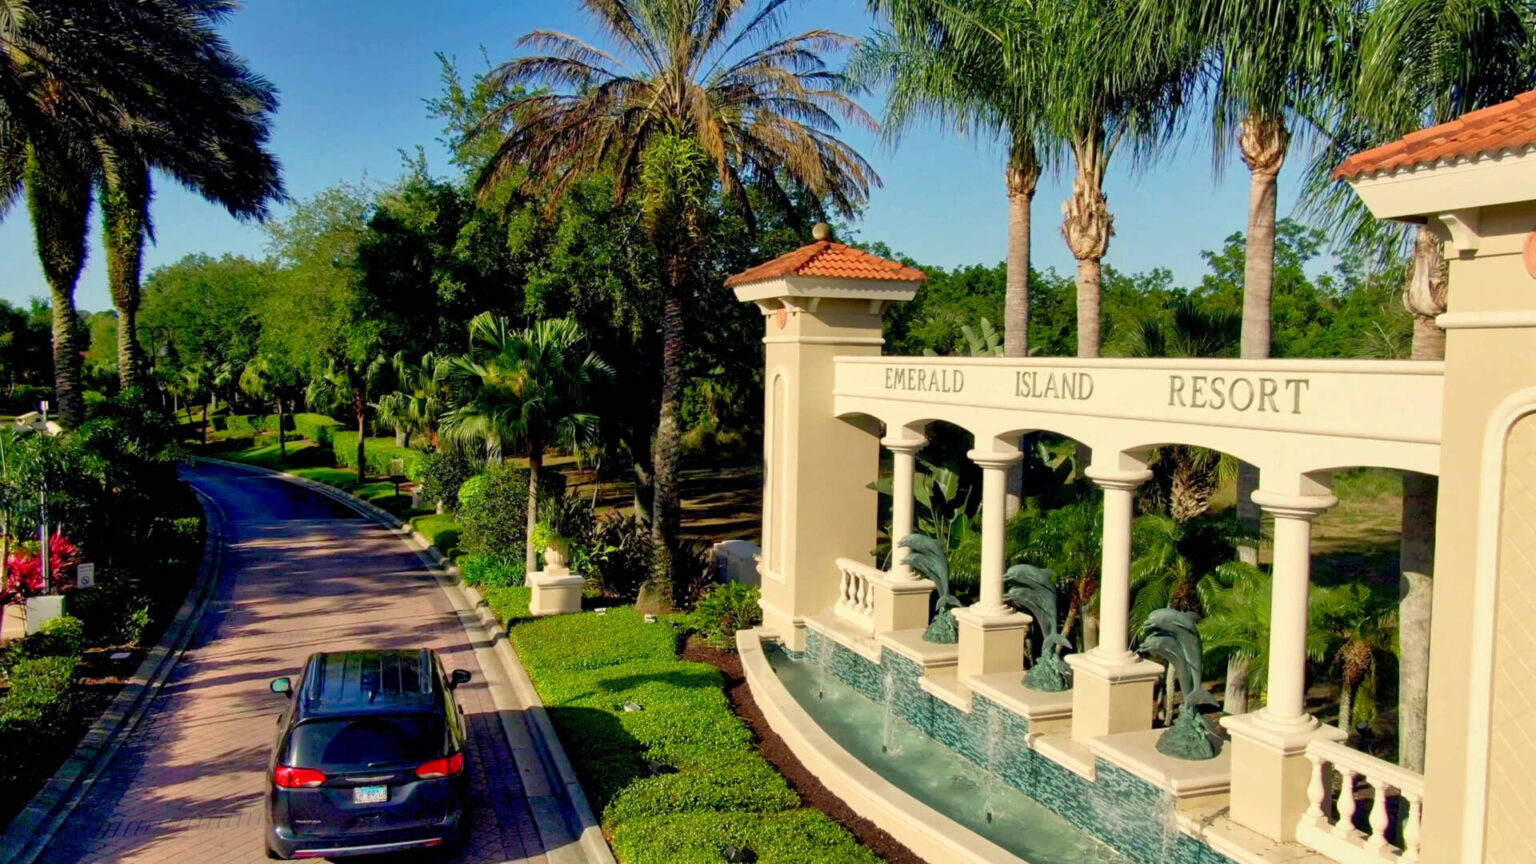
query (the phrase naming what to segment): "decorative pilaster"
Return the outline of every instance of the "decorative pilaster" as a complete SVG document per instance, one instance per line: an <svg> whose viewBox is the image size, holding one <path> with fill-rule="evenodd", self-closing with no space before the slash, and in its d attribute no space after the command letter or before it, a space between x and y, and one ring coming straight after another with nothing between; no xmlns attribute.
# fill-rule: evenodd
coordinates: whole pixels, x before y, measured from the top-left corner
<svg viewBox="0 0 1536 864"><path fill-rule="evenodd" d="M1231 732L1232 761L1231 818L1237 823L1279 842L1294 839L1297 822L1309 807L1308 788L1312 772L1305 754L1307 744L1318 734L1338 741L1346 734L1332 727L1319 727L1318 721L1304 710L1310 564L1311 520L1338 503L1332 494L1298 495L1259 490L1253 493L1252 500L1275 519L1267 706L1256 713L1224 717L1221 724Z"/></svg>
<svg viewBox="0 0 1536 864"><path fill-rule="evenodd" d="M958 670L962 683L968 676L1023 670L1024 643L1031 617L1014 610L1005 603L1003 597L1003 576L1005 568L1006 490L1008 468L1022 458L1018 450L1000 451L971 450L967 455L983 469L981 583L980 597L976 605L953 612L959 627L959 657Z"/></svg>
<svg viewBox="0 0 1536 864"><path fill-rule="evenodd" d="M1104 491L1104 512L1101 554L1099 645L1087 653L1070 655L1064 659L1074 669L1072 738L1080 741L1115 733L1143 731L1152 727L1154 685L1163 675L1162 665L1142 659L1130 649L1130 628L1129 615L1131 526L1134 514L1134 491L1152 475L1148 468L1120 469L1093 465L1084 474Z"/></svg>

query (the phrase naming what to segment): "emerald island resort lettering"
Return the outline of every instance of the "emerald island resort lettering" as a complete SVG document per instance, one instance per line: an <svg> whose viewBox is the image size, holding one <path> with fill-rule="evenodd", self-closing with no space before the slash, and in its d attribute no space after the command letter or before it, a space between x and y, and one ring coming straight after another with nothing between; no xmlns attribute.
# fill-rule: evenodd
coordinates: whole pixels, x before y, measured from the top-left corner
<svg viewBox="0 0 1536 864"><path fill-rule="evenodd" d="M1027 398L1073 400L1082 401L1092 397L1094 390L1094 381L1091 374L1084 372L1061 372L1017 371L1015 375L1015 396Z"/></svg>
<svg viewBox="0 0 1536 864"><path fill-rule="evenodd" d="M1255 378L1174 374L1169 376L1169 390L1168 405L1186 408L1217 410L1232 409L1242 413L1247 411L1301 414L1303 397L1310 388L1310 380L1303 378Z"/></svg>
<svg viewBox="0 0 1536 864"><path fill-rule="evenodd" d="M884 370L885 376L885 389L892 390L955 393L963 391L965 384L965 376L963 370L942 368L934 369L919 367L889 367Z"/></svg>

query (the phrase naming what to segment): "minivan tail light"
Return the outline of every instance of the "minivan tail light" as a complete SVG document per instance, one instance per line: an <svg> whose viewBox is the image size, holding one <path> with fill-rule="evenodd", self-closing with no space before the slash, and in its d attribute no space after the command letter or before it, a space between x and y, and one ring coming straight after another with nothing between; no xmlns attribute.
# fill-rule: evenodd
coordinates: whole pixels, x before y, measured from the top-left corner
<svg viewBox="0 0 1536 864"><path fill-rule="evenodd" d="M318 787L324 783L327 776L317 770L305 768L293 767L279 765L273 771L273 781L276 786L289 789L298 788L311 788Z"/></svg>
<svg viewBox="0 0 1536 864"><path fill-rule="evenodd" d="M464 770L464 754L460 752L446 758L433 760L423 764L416 769L416 776L425 779L432 779L457 775Z"/></svg>

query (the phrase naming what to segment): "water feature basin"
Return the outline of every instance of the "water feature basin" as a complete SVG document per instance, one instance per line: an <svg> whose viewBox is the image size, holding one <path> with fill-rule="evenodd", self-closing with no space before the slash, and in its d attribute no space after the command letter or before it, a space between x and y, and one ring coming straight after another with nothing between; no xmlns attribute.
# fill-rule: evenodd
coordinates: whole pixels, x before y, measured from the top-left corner
<svg viewBox="0 0 1536 864"><path fill-rule="evenodd" d="M765 653L775 673L793 698L833 741L877 774L926 805L1031 864L1130 864L1130 860L976 763L964 757L902 720L885 704L874 701L832 675L814 659L795 659L775 647Z"/></svg>

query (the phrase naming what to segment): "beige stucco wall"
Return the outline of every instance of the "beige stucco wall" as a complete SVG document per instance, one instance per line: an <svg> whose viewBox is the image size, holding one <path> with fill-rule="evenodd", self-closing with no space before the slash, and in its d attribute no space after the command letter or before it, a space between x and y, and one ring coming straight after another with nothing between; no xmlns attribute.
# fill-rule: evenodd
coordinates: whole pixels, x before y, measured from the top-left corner
<svg viewBox="0 0 1536 864"><path fill-rule="evenodd" d="M1493 657L1484 861L1500 864L1536 861L1536 837L1530 830L1530 816L1536 806L1536 692L1536 588L1536 415L1527 414L1511 429L1506 444Z"/></svg>
<svg viewBox="0 0 1536 864"><path fill-rule="evenodd" d="M1486 717L1489 682L1485 673L1479 681L1475 660L1480 640L1492 640L1492 621L1478 618L1479 517L1499 523L1499 479L1505 429L1489 430L1512 395L1536 386L1536 326L1510 326L1508 320L1501 326L1459 327L1447 331L1442 438L1427 739L1424 856L1430 862L1461 862L1476 848L1484 817L1479 779L1487 769L1488 725L1478 719L1480 707ZM1481 214L1477 251L1461 256L1450 245L1450 315L1536 311L1536 281L1526 272L1521 254L1526 236L1536 224L1536 203L1486 208ZM1506 543L1531 543L1532 523L1502 522ZM1486 573L1495 550L1485 530L1481 563ZM1496 470L1485 476L1485 457ZM1535 683L1526 674L1525 687Z"/></svg>

